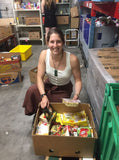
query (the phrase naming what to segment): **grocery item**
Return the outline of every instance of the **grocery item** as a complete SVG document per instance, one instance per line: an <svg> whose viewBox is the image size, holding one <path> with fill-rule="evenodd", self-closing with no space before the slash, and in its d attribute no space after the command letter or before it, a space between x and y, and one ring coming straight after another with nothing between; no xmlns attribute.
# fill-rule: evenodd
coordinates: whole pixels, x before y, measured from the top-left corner
<svg viewBox="0 0 119 160"><path fill-rule="evenodd" d="M80 127L79 129L78 127L77 133L79 137L91 137L91 128L89 127Z"/></svg>
<svg viewBox="0 0 119 160"><path fill-rule="evenodd" d="M49 124L48 123L41 120L38 124L36 131L36 135L49 135Z"/></svg>
<svg viewBox="0 0 119 160"><path fill-rule="evenodd" d="M85 111L84 110L80 112L70 113L63 113L63 125L68 125L75 126L73 125L84 126L88 126L88 119L87 119Z"/></svg>
<svg viewBox="0 0 119 160"><path fill-rule="evenodd" d="M82 101L78 100L75 100L67 98L63 98L62 100L62 104L63 103L67 106L74 107L78 106L78 104Z"/></svg>

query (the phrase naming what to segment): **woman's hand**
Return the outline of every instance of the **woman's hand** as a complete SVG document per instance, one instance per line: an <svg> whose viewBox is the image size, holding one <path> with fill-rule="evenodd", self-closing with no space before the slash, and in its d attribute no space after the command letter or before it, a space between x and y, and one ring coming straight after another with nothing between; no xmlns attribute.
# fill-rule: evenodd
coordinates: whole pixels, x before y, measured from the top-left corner
<svg viewBox="0 0 119 160"><path fill-rule="evenodd" d="M74 94L73 99L74 100L75 100L79 99L79 95L78 94Z"/></svg>
<svg viewBox="0 0 119 160"><path fill-rule="evenodd" d="M44 96L43 97L40 103L42 109L46 108L44 107L49 107L49 101L46 95Z"/></svg>

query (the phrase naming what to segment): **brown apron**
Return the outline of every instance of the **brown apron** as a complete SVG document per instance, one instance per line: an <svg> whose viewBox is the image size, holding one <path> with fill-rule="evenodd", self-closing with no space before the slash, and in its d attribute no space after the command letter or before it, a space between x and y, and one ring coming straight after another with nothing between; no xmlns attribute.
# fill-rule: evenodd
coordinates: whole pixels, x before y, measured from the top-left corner
<svg viewBox="0 0 119 160"><path fill-rule="evenodd" d="M71 81L67 84L62 86L58 86L51 84L47 79L44 84L45 84L45 91L50 102L62 102L62 98L70 98L71 94L73 90L73 86L71 82ZM38 104L40 103L41 99L41 97L38 89L36 84L35 84L31 86L30 86L27 91L25 97L24 101L23 106L25 109L25 115L31 115L37 112Z"/></svg>

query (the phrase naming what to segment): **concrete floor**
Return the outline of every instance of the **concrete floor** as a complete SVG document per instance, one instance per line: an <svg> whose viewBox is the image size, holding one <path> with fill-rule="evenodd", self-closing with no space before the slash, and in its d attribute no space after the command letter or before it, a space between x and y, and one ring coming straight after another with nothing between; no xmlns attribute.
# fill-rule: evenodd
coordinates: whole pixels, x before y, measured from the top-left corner
<svg viewBox="0 0 119 160"><path fill-rule="evenodd" d="M32 47L32 51L33 55L26 61L22 63L22 71L23 81L20 83L16 83L11 85L5 86L0 86L0 160L44 160L44 156L36 156L34 153L34 149L33 147L31 134L32 128L32 124L33 116L25 116L24 111L22 107L22 105L25 95L27 89L31 84L29 76L29 70L37 66L39 54L42 49L46 48L46 46L43 47L39 45L33 45ZM86 83L86 69L84 65L84 62L82 58L80 49L79 48L75 48L73 49L67 49L79 57L81 68L83 86L79 99L80 99L82 103L89 103L89 99L87 93L85 89Z"/></svg>

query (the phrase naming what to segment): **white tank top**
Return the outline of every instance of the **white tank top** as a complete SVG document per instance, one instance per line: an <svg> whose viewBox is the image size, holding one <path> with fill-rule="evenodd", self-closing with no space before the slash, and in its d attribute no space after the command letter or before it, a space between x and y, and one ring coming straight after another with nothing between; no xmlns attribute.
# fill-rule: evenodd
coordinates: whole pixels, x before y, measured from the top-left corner
<svg viewBox="0 0 119 160"><path fill-rule="evenodd" d="M64 70L63 71L59 70L58 71L58 76L56 76L54 75L54 71L55 69L50 66L50 59L49 61L50 53L50 49L47 49L46 60L46 73L48 76L49 80L51 84L60 86L68 84L71 78L72 72L71 72L70 57L70 52L66 52L66 66Z"/></svg>

